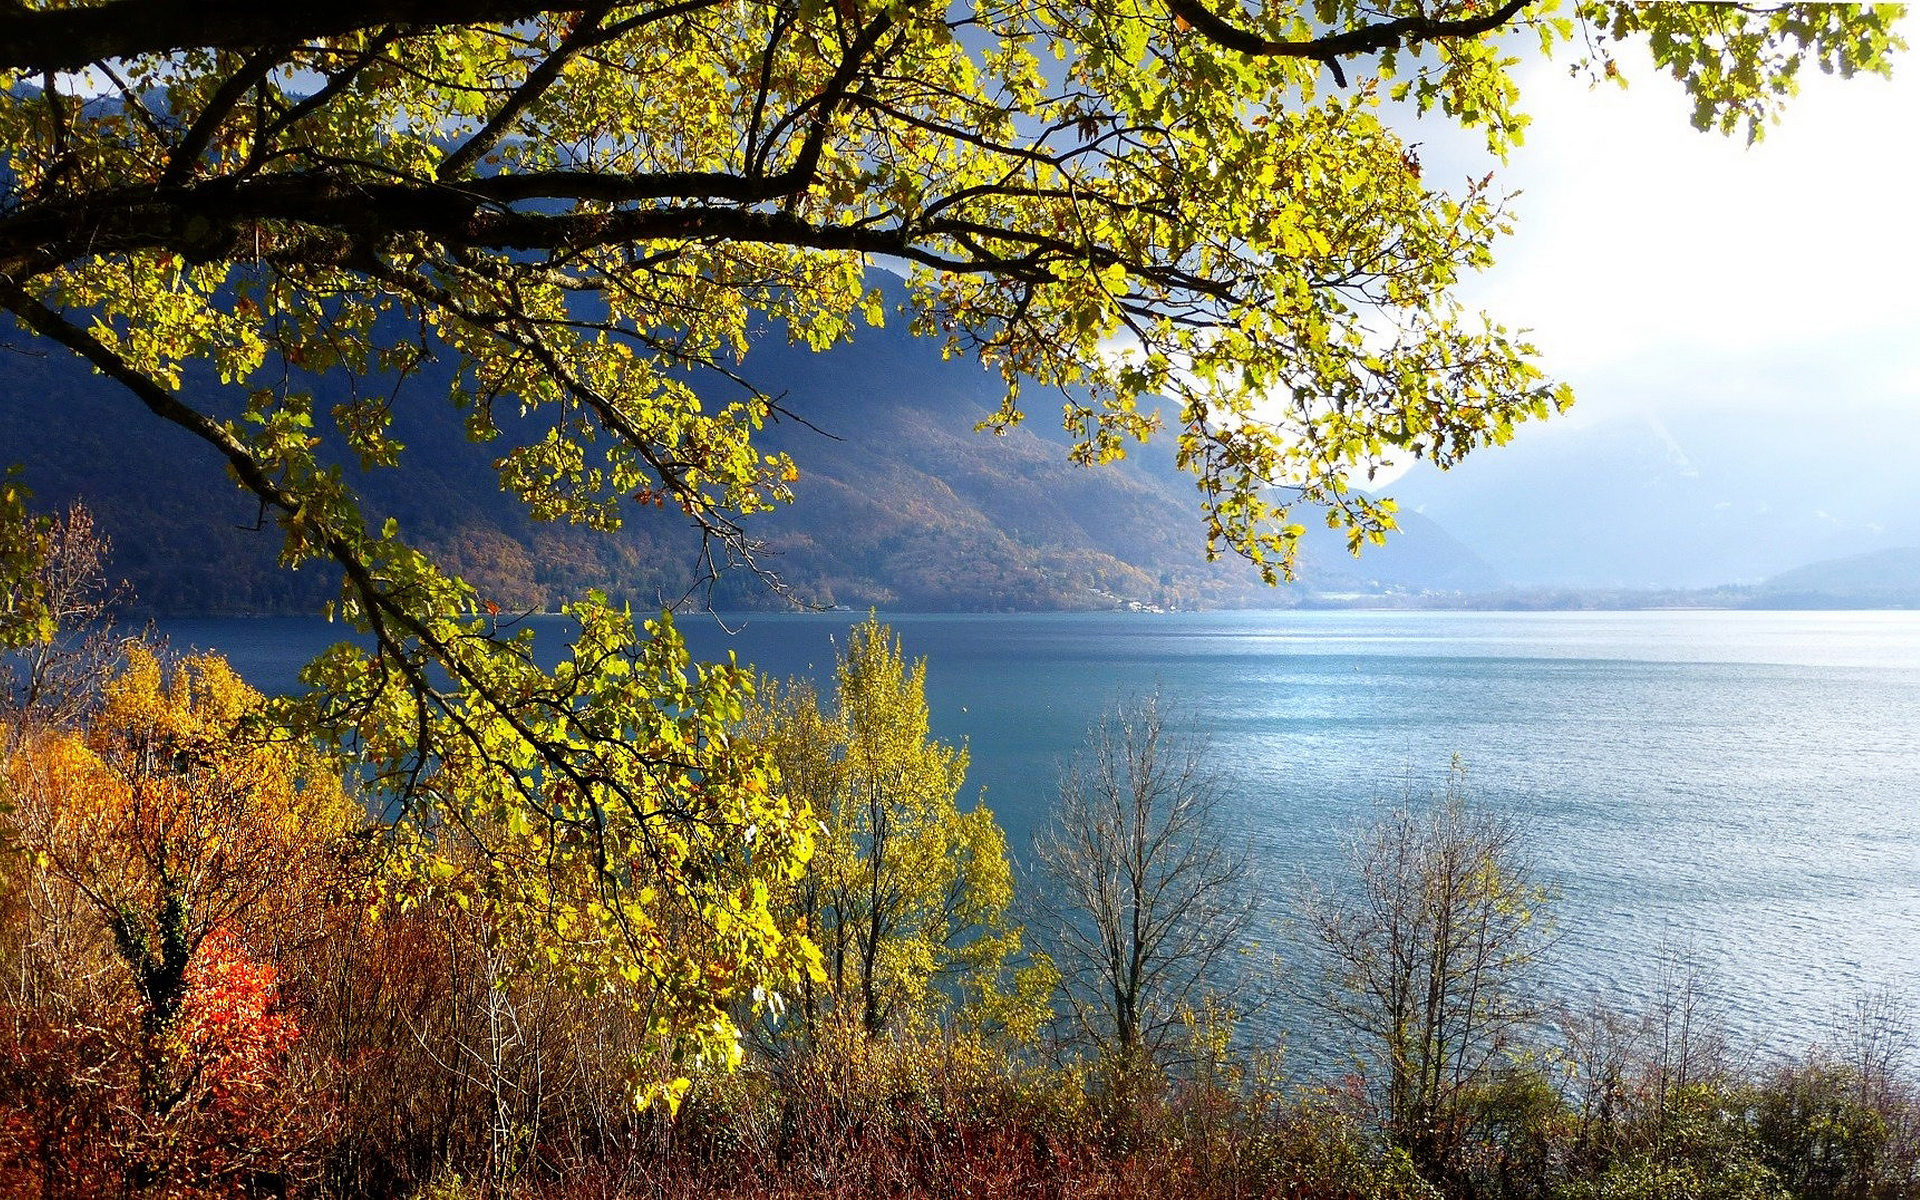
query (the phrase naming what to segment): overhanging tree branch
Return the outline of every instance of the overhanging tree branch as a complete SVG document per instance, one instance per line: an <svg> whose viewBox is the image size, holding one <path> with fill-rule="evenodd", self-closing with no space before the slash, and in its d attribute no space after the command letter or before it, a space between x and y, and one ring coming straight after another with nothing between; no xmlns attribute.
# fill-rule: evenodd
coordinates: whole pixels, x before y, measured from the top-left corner
<svg viewBox="0 0 1920 1200"><path fill-rule="evenodd" d="M1308 39L1271 39L1228 21L1199 0L1166 0L1168 9L1208 39L1228 49L1256 56L1306 58L1333 64L1340 58L1388 50L1408 44L1446 38L1474 37L1497 30L1518 16L1533 0L1511 0L1481 16L1440 20L1420 14L1356 27L1341 32Z"/></svg>
<svg viewBox="0 0 1920 1200"><path fill-rule="evenodd" d="M723 238L923 258L902 231L842 225L817 225L789 213L704 205L551 213L509 206L541 199L631 202L693 198L731 199L747 205L787 194L803 181L796 172L758 179L713 172L667 173L655 176L615 176L583 172L553 172L467 181L457 186L408 182L369 182L331 171L289 172L182 187L135 187L96 193L84 200L31 204L0 218L0 271L19 280L53 270L80 253L108 254L167 248L197 262L243 257L261 242L256 222L282 223L340 235L333 262L376 250L396 234L421 234L449 247L509 251L567 251L662 238Z"/></svg>
<svg viewBox="0 0 1920 1200"><path fill-rule="evenodd" d="M358 595L383 656L399 667L420 705L435 708L460 731L470 746L483 746L487 740L465 712L442 695L404 640L415 639L491 716L505 722L536 751L547 768L589 797L604 787L625 804L638 807L626 784L583 765L563 746L544 737L531 727L513 702L501 694L377 576L352 532L322 527L316 532L327 557L340 567L350 588ZM242 487L288 518L300 517L305 498L274 481L251 451L227 429L130 365L86 330L76 326L8 280L0 279L0 304L31 329L68 348L131 393L155 415L195 435L222 455ZM538 807L541 798L530 790L526 798ZM644 760L645 748L625 747ZM418 752L429 756L432 747L422 744Z"/></svg>
<svg viewBox="0 0 1920 1200"><path fill-rule="evenodd" d="M581 3L544 3L539 0L295 0L267 5L250 0L113 0L96 6L30 10L0 5L0 68L33 73L77 70L95 62L194 49L244 50L348 34L386 24L417 26L519 21L547 13L581 12Z"/></svg>

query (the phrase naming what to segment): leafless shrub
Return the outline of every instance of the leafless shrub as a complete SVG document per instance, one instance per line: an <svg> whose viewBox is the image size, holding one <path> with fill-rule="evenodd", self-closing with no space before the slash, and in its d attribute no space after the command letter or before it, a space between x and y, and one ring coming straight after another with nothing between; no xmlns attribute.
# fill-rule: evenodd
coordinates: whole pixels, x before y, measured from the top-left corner
<svg viewBox="0 0 1920 1200"><path fill-rule="evenodd" d="M38 567L39 584L57 627L53 636L0 657L0 685L5 689L0 712L18 726L65 727L78 722L119 653L121 639L114 625L114 612L128 597L126 585L111 583L105 568L112 544L98 529L90 512L77 502L49 525L46 555Z"/></svg>

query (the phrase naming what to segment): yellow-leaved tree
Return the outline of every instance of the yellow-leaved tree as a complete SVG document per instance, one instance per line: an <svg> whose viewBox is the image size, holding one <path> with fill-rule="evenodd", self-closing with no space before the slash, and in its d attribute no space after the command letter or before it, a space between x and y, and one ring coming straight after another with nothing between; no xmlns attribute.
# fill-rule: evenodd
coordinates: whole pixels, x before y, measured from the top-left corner
<svg viewBox="0 0 1920 1200"><path fill-rule="evenodd" d="M646 1040L629 1048L637 1096L677 1106L695 1071L733 1068L744 1051L737 1015L741 996L778 1001L818 973L818 953L807 938L782 920L774 896L803 876L816 836L791 799L773 786L761 746L737 734L752 692L749 672L731 665L693 667L666 617L638 637L631 617L596 604L575 609L580 625L574 655L545 676L532 663L530 633L513 641L517 654L492 663L492 685L531 691L547 679L540 706L510 724L484 709L450 706L449 713L478 736L451 744L406 787L423 810L394 828L396 889L402 905L433 898L471 911L489 928L508 965L570 982L588 995L617 996L639 1013ZM399 709L375 709L361 716L361 739L379 758L399 751L409 732L395 724L412 702L404 688L388 693ZM541 773L528 739L566 747L572 768Z"/></svg>
<svg viewBox="0 0 1920 1200"><path fill-rule="evenodd" d="M804 680L762 684L762 699L748 717L748 736L767 748L787 795L811 812L821 828L812 865L785 899L821 949L824 984L803 990L792 1018L800 1036L816 1040L832 1022L868 1035L939 1025L1031 1031L1043 1017L1054 974L1044 960L1018 967L1022 932L1007 919L1014 888L1004 834L983 803L960 809L968 753L930 736L924 660L908 661L895 634L872 617L853 629L837 663L835 693L829 707Z"/></svg>
<svg viewBox="0 0 1920 1200"><path fill-rule="evenodd" d="M31 738L8 762L11 836L45 873L70 888L105 923L156 1028L167 1024L180 1003L189 962L207 936L224 927L242 935L263 953L310 935L308 897L345 867L346 835L367 822L363 811L341 786L338 763L304 741L286 738L265 716L265 700L216 656L190 656L168 670L150 649L133 646L124 670L105 684L101 706L84 732L55 730Z"/></svg>

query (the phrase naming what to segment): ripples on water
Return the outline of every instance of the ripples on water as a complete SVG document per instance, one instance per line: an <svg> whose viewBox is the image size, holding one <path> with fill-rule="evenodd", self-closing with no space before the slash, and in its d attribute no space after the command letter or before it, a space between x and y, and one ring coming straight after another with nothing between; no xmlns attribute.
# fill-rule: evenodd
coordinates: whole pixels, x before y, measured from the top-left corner
<svg viewBox="0 0 1920 1200"><path fill-rule="evenodd" d="M1420 792L1438 787L1457 753L1475 796L1526 820L1540 869L1560 886L1553 980L1562 993L1644 997L1667 949L1684 949L1705 971L1735 1033L1781 1050L1795 1049L1859 991L1883 986L1920 1000L1920 613L1253 613L1152 615L888 616L911 654L926 656L936 734L971 745L972 775L1020 848L1049 807L1057 763L1076 748L1089 721L1119 694L1159 688L1210 741L1227 786L1230 829L1259 855L1267 920L1282 924L1304 880L1337 881L1345 840L1410 780ZM829 681L835 644L854 617L829 615L749 617L736 635L694 617L681 623L696 651ZM262 688L290 688L297 665L337 635L337 626L293 620L171 622L175 644L220 647Z"/></svg>

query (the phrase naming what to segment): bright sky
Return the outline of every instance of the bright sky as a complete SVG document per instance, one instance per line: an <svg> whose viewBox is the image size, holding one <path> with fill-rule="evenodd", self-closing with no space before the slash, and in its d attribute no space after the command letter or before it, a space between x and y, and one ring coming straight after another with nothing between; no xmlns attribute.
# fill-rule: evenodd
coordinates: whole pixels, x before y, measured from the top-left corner
<svg viewBox="0 0 1920 1200"><path fill-rule="evenodd" d="M1910 53L1895 64L1895 78L1810 76L1778 125L1757 145L1692 130L1681 90L1648 66L1625 65L1633 83L1626 91L1570 78L1564 65L1532 67L1521 92L1535 122L1502 178L1517 196L1518 232L1498 250L1498 266L1472 286L1466 297L1511 326L1529 326L1550 370L1573 383L1581 398L1571 422L1674 405L1735 405L1747 416L1818 401L1880 416L1920 449L1920 142L1920 55ZM1920 20L1908 19L1906 37L1920 46Z"/></svg>

